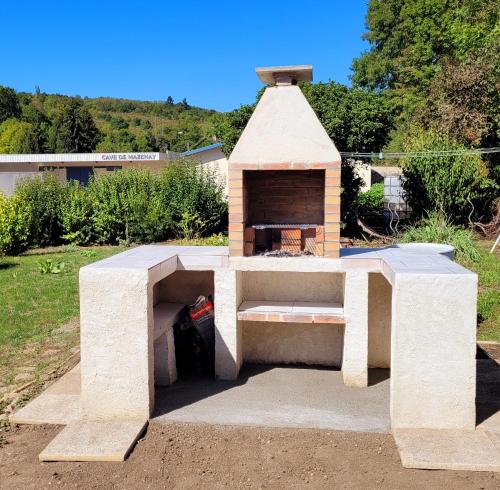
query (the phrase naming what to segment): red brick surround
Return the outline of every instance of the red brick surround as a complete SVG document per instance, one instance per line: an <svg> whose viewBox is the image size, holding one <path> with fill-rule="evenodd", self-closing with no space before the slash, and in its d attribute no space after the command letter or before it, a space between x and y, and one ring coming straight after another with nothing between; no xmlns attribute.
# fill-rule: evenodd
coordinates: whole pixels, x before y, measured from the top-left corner
<svg viewBox="0 0 500 490"><path fill-rule="evenodd" d="M245 208L245 203L247 191L244 185L244 170L278 171L283 170L325 170L324 183L323 237L319 237L320 230L317 230L317 240L315 250L315 254L338 259L340 251L340 191L341 173L339 161L330 163L310 163L306 164L294 163L244 164L230 163L229 170L229 240L230 256L253 255L253 246L250 242L249 231L245 241L245 226L248 212ZM292 206L291 207L289 222L294 223ZM248 202L246 206L251 206L252 202ZM321 238L325 239L321 247ZM304 232L301 239L304 240Z"/></svg>

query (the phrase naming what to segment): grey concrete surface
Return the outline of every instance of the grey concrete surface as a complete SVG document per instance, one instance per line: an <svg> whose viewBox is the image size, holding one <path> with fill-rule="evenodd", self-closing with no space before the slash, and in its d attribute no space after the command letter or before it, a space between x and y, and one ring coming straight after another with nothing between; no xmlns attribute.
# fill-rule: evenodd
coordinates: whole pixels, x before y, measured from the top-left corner
<svg viewBox="0 0 500 490"><path fill-rule="evenodd" d="M344 386L340 371L322 368L262 365L243 365L238 381L215 381L201 377L182 378L172 386L156 389L156 408L152 420L156 422L190 422L215 424L275 427L310 428L388 433L390 430L389 401L389 370L370 370L370 387L361 389Z"/></svg>
<svg viewBox="0 0 500 490"><path fill-rule="evenodd" d="M147 425L147 421L125 420L111 420L103 421L82 420L71 422L57 435L39 455L40 461L124 461Z"/></svg>
<svg viewBox="0 0 500 490"><path fill-rule="evenodd" d="M10 422L18 424L62 424L64 425L81 418L80 391L80 365L78 364L29 403L10 416Z"/></svg>
<svg viewBox="0 0 500 490"><path fill-rule="evenodd" d="M500 448L498 434L480 430L447 430L419 429L396 429L393 434L397 444L403 466L407 468L459 470L476 471L500 471Z"/></svg>

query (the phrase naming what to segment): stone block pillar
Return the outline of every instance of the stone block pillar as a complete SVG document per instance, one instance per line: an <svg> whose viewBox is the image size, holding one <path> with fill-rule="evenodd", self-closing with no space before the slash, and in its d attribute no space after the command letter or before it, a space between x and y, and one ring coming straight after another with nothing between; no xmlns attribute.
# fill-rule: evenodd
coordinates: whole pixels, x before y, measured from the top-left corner
<svg viewBox="0 0 500 490"><path fill-rule="evenodd" d="M174 383L177 379L177 375L175 351L174 334L173 328L172 326L167 329L167 331L157 339L154 344L154 360L155 384L159 386L168 386Z"/></svg>
<svg viewBox="0 0 500 490"><path fill-rule="evenodd" d="M475 425L476 361L476 322L477 276L465 270L463 274L423 273L396 273L393 281L391 341L391 398L390 403L392 428L473 429Z"/></svg>
<svg viewBox="0 0 500 490"><path fill-rule="evenodd" d="M215 372L217 377L221 379L233 380L237 378L242 362L242 338L241 326L237 319L237 309L241 301L240 294L240 277L241 273L228 268L214 270L215 331Z"/></svg>
<svg viewBox="0 0 500 490"><path fill-rule="evenodd" d="M366 387L368 383L368 271L354 270L352 271L347 271L345 275L344 296L344 305L345 327L342 366L342 372L344 384L348 386L361 387Z"/></svg>

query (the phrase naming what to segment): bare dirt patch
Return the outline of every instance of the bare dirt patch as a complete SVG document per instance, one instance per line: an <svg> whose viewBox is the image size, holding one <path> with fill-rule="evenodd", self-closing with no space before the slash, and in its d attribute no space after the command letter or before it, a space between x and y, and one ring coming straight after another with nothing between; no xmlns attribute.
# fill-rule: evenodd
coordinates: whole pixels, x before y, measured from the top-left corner
<svg viewBox="0 0 500 490"><path fill-rule="evenodd" d="M491 341L489 342L481 342L481 341L477 343L480 347L480 348L484 350L490 358L500 363L500 343Z"/></svg>
<svg viewBox="0 0 500 490"><path fill-rule="evenodd" d="M492 489L500 488L500 475L492 473L411 470L402 468L394 441L390 435L311 430L241 428L188 424L151 425L127 461L120 463L39 463L37 455L61 428L52 426L27 426L11 429L4 433L4 445L0 449L0 478L2 489L61 488L131 489L190 488L256 488L289 489L306 487L313 488L370 488L411 489L415 488Z"/></svg>

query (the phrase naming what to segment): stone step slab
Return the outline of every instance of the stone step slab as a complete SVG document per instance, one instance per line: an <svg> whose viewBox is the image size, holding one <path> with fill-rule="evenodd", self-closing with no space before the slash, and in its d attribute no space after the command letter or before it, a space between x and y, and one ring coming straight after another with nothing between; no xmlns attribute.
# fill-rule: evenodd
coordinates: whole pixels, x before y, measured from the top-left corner
<svg viewBox="0 0 500 490"><path fill-rule="evenodd" d="M39 455L39 461L124 461L143 432L147 425L147 421L127 420L109 420L105 421L87 420L72 421L55 437Z"/></svg>
<svg viewBox="0 0 500 490"><path fill-rule="evenodd" d="M491 471L496 472L500 471L500 442L497 434L482 430L444 430L422 429L395 429L393 433L400 454L402 465L406 468L459 470L472 471Z"/></svg>

